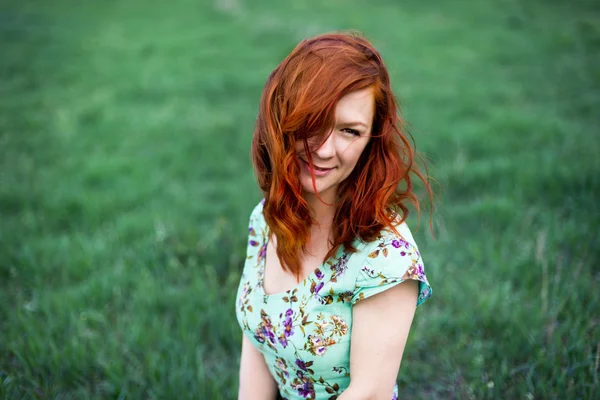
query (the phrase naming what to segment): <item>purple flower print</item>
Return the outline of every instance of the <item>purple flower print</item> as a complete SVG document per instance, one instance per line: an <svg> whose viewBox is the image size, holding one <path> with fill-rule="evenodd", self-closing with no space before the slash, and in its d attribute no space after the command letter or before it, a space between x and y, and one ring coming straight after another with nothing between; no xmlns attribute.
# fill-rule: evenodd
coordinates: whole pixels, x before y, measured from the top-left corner
<svg viewBox="0 0 600 400"><path fill-rule="evenodd" d="M285 362L285 360L279 357L276 360L276 367L283 373L285 377L289 377L289 374L287 370L287 365Z"/></svg>
<svg viewBox="0 0 600 400"><path fill-rule="evenodd" d="M348 256L345 253L337 262L333 264L330 268L333 272L332 280L333 279L334 281L338 277L343 275L347 269Z"/></svg>
<svg viewBox="0 0 600 400"><path fill-rule="evenodd" d="M258 342L262 344L265 342L265 338L263 334L262 336L262 332L257 331L256 333L255 331L254 337L257 341Z"/></svg>
<svg viewBox="0 0 600 400"><path fill-rule="evenodd" d="M292 335L293 333L293 324L292 319L291 317L287 317L284 321L283 326L284 324L284 334L286 338Z"/></svg>
<svg viewBox="0 0 600 400"><path fill-rule="evenodd" d="M263 321L254 332L254 336L257 341L262 344L266 342L267 338L271 343L275 343L275 340L274 333L269 330L265 325Z"/></svg>
<svg viewBox="0 0 600 400"><path fill-rule="evenodd" d="M287 310L285 314L288 318L289 317L293 315L293 311L291 308Z"/></svg>
<svg viewBox="0 0 600 400"><path fill-rule="evenodd" d="M252 246L258 246L259 244L260 243L254 240L250 240L249 243Z"/></svg>
<svg viewBox="0 0 600 400"><path fill-rule="evenodd" d="M319 294L317 293L323 288L324 284L324 282L320 282L315 288L315 294Z"/></svg>
<svg viewBox="0 0 600 400"><path fill-rule="evenodd" d="M318 268L315 272L316 277L320 280L320 278L321 280L324 276L323 272L319 269Z"/></svg>
<svg viewBox="0 0 600 400"><path fill-rule="evenodd" d="M426 285L422 285L424 286L420 293L423 299L425 299L431 295L431 289Z"/></svg>
<svg viewBox="0 0 600 400"><path fill-rule="evenodd" d="M269 329L268 328L263 326L261 330L262 336L267 339L273 344L277 343L276 342L274 332Z"/></svg>
<svg viewBox="0 0 600 400"><path fill-rule="evenodd" d="M307 339L308 339L308 343L306 343L305 348L307 350L312 354L318 356L322 356L326 353L328 346L334 345L337 342L330 337L325 337L314 335L309 335Z"/></svg>
<svg viewBox="0 0 600 400"><path fill-rule="evenodd" d="M296 364L301 370L306 371L307 371L307 368L305 362L300 359L296 359ZM301 378L300 375L299 377Z"/></svg>
<svg viewBox="0 0 600 400"><path fill-rule="evenodd" d="M287 331L292 329L292 319L289 315L284 321L283 324Z"/></svg>
<svg viewBox="0 0 600 400"><path fill-rule="evenodd" d="M325 282L321 281L317 284L316 281L312 281L310 289L310 293L311 293L316 296L317 296L319 291L323 288Z"/></svg>
<svg viewBox="0 0 600 400"><path fill-rule="evenodd" d="M243 309L245 300L246 300L246 296L250 293L250 287L249 283L246 283L243 288L243 290L241 295L238 301L238 305L240 309Z"/></svg>
<svg viewBox="0 0 600 400"><path fill-rule="evenodd" d="M315 398L314 382L301 371L297 371L298 378L294 380L293 384L293 388L297 391L300 396L304 398Z"/></svg>
<svg viewBox="0 0 600 400"><path fill-rule="evenodd" d="M404 255L405 257L407 253L405 251L401 251L400 254L400 255L404 257Z"/></svg>
<svg viewBox="0 0 600 400"><path fill-rule="evenodd" d="M279 369L284 370L285 370L287 366L285 360L283 358L277 357L276 360L276 364Z"/></svg>
<svg viewBox="0 0 600 400"><path fill-rule="evenodd" d="M315 393L314 388L314 386L312 382L307 380L308 381L304 381L302 386L301 386L297 389L299 395L305 398L314 398Z"/></svg>
<svg viewBox="0 0 600 400"><path fill-rule="evenodd" d="M266 313L264 310L261 310L261 315L262 325L266 326L267 328L268 329L272 328L272 325L270 317Z"/></svg>
<svg viewBox="0 0 600 400"><path fill-rule="evenodd" d="M370 275L374 275L375 273L374 269L371 269L366 266L363 266L361 270L366 273Z"/></svg>
<svg viewBox="0 0 600 400"><path fill-rule="evenodd" d="M258 257L261 259L265 258L266 256L267 245L266 244L262 246L259 252Z"/></svg>
<svg viewBox="0 0 600 400"><path fill-rule="evenodd" d="M409 243L403 239L394 239L391 243L394 248L398 248L403 247L407 249L409 248Z"/></svg>
<svg viewBox="0 0 600 400"><path fill-rule="evenodd" d="M286 337L283 335L281 336L279 336L278 339L279 343L281 344L283 348L286 348L288 346L288 342Z"/></svg>

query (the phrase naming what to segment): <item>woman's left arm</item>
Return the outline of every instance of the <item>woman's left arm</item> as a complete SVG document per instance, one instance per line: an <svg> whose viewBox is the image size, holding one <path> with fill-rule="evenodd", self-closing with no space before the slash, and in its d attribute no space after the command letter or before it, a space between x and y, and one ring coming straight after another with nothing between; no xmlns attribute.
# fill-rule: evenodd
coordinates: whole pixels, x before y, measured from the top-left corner
<svg viewBox="0 0 600 400"><path fill-rule="evenodd" d="M414 280L407 280L382 292L358 302L353 308L353 321L351 337L350 365L351 377L350 385L337 400L352 400L356 399L365 400L391 400L403 353L416 308L418 293L418 282Z"/></svg>

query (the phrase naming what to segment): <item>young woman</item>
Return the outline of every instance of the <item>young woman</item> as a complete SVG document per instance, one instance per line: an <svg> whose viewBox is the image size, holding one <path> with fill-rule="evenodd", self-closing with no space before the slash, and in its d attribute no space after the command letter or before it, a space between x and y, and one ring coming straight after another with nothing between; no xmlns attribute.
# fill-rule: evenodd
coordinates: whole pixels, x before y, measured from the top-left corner
<svg viewBox="0 0 600 400"><path fill-rule="evenodd" d="M407 139L391 87L388 73L380 55L365 38L351 34L325 34L301 42L270 75L264 88L252 144L252 159L264 198L251 213L247 257L237 295L236 314L244 334L241 355L239 399L336 399L340 400L395 399L398 395L396 380L415 308L431 295L420 254L405 221L408 212L407 203L420 206L413 190L412 178L417 175L432 196L427 180L413 164L415 153Z"/></svg>

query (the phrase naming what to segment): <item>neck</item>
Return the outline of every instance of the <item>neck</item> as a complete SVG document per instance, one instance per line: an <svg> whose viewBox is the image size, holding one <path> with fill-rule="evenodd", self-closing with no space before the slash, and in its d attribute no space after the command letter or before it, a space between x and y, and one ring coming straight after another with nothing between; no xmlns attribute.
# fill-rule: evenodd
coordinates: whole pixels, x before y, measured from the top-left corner
<svg viewBox="0 0 600 400"><path fill-rule="evenodd" d="M326 230L330 231L336 211L335 200L334 196L327 196L327 194L320 194L320 200L314 193L305 194L305 198L309 205L311 212L311 214L316 224L312 229L322 230Z"/></svg>

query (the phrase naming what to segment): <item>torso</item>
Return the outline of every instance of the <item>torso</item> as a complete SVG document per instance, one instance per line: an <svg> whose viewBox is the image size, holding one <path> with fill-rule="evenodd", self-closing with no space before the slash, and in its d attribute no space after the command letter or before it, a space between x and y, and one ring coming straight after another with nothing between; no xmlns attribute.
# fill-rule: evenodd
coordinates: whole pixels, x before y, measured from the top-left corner
<svg viewBox="0 0 600 400"><path fill-rule="evenodd" d="M262 354L283 399L335 399L348 387L350 380L350 343L352 327L352 309L354 304L362 299L364 283L367 296L373 290L378 291L387 285L402 281L406 267L411 267L411 279L421 280L419 303L425 300L431 293L422 269L417 249L401 238L413 239L408 230L403 224L401 231L402 237L384 233L373 242L367 243L357 240L352 244L358 251L354 253L346 252L342 245L335 254L323 263L323 259L329 249L326 241L313 234L315 240L309 248L310 254L301 260L302 270L299 283L291 273L283 270L276 254L276 244L269 233L260 204L253 213L249 230L248 252L236 299L236 313L238 321L244 333ZM398 269L383 270L384 266L397 264ZM399 261L391 264L385 263L385 259ZM397 391L396 387L394 393L389 397L396 399Z"/></svg>

